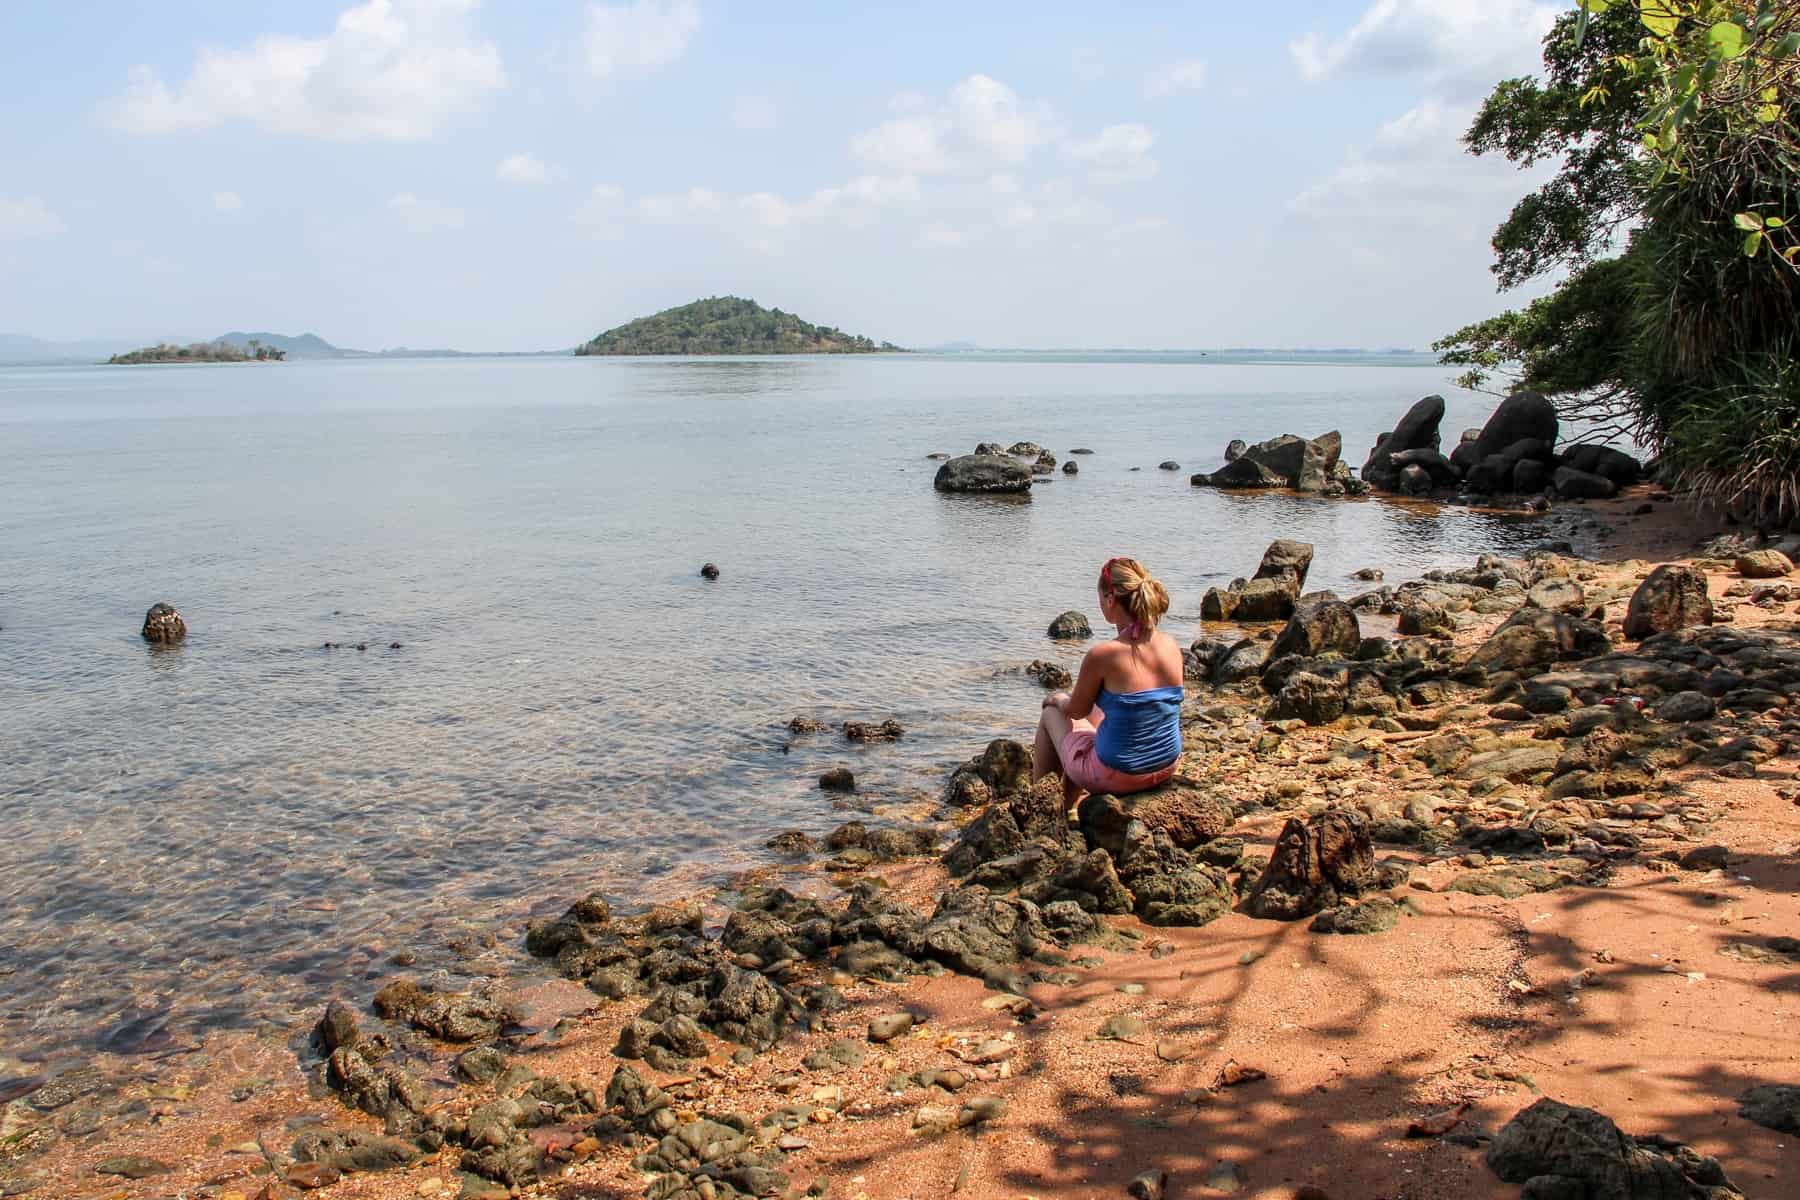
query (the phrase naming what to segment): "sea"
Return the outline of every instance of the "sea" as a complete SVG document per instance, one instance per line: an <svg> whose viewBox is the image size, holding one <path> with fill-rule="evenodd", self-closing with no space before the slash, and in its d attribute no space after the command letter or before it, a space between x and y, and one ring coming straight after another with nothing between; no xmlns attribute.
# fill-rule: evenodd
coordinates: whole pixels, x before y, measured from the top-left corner
<svg viewBox="0 0 1800 1200"><path fill-rule="evenodd" d="M1042 690L1018 669L1039 658L1076 666L1083 647L1048 641L1045 626L1066 608L1094 617L1097 568L1114 554L1141 558L1174 597L1166 628L1184 642L1197 633L1203 591L1252 572L1270 539L1299 538L1317 547L1309 587L1360 590L1351 573L1375 565L1392 581L1542 540L1537 519L1411 502L1222 492L1190 486L1189 475L1219 467L1227 441L1340 430L1352 466L1420 395L1445 395L1447 445L1492 408L1423 355L1214 352L669 359L529 358L302 360L260 365L0 367L0 1049L30 1063L189 1045L215 1031L295 1029L331 994L360 999L400 969L446 984L533 968L518 946L523 920L598 889L627 911L770 861L769 836L914 811L937 794L949 769L1000 735L1030 740ZM1075 459L1020 498L939 495L931 455L1026 440ZM791 718L901 721L902 740L868 747L786 729ZM182 645L151 647L138 635L146 607L175 604L191 631ZM842 764L857 775L853 797L822 793L817 775Z"/></svg>

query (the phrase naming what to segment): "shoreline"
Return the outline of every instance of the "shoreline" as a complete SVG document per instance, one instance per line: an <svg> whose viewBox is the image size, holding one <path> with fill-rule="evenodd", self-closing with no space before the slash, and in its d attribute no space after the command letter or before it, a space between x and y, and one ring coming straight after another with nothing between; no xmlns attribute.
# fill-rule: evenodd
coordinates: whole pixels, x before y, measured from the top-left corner
<svg viewBox="0 0 1800 1200"><path fill-rule="evenodd" d="M1440 855L1379 842L1378 858L1410 856L1412 879L1393 890L1413 909L1382 937L1333 937L1235 912L1195 928L1151 928L1131 917L1106 917L1128 940L1067 947L1055 980L1016 981L1032 1012L955 970L898 986L837 980L827 963L800 964L796 975L835 988L849 1007L739 1063L732 1044L706 1039L700 1061L663 1073L631 1065L670 1089L678 1112L759 1116L804 1102L809 1111L775 1140L793 1194L826 1177L833 1196L982 1195L1115 1195L1143 1170L1169 1170L1187 1193L1290 1197L1310 1185L1329 1195L1517 1195L1483 1168L1478 1148L1403 1136L1404 1117L1467 1102L1459 1124L1492 1132L1538 1091L1600 1108L1631 1133L1669 1130L1721 1162L1747 1196L1765 1195L1784 1164L1778 1136L1734 1117L1720 1133L1716 1114L1667 1078L1625 1090L1590 1060L1622 1057L1621 1041L1653 1032L1637 1005L1673 1008L1684 1038L1708 1045L1680 1059L1696 1080L1709 1057L1732 1062L1736 1078L1800 1084L1795 1052L1744 1054L1756 1025L1712 1026L1720 989L1764 1024L1797 1015L1771 983L1780 963L1720 955L1704 937L1726 915L1758 935L1797 931L1796 808L1774 790L1793 783L1792 734L1788 749L1736 779L1704 767L1680 772L1707 834L1727 844L1726 866L1695 873L1648 850L1610 858L1611 887L1560 886L1513 897L1441 889L1480 852ZM303 1040L214 1035L193 1056L125 1060L107 1084L119 1106L63 1076L60 1093L0 1091L0 1193L62 1196L263 1195L308 1117L373 1136L383 1124L342 1106ZM1238 739L1252 706L1198 686L1203 710L1183 770L1198 777L1297 789L1237 814L1229 831L1259 857L1289 817L1386 789L1408 748L1442 730L1493 724L1485 712L1379 736L1379 750L1359 748L1370 728L1304 728ZM524 1019L503 1038L505 1053L539 1075L604 1092L620 1061L609 1051L645 996L609 1003L576 982L501 985ZM713 932L733 911L721 903L761 882L838 904L858 878L885 878L894 896L926 911L950 879L935 855L890 863L767 865L706 891L701 920ZM530 1140L568 1172L535 1185L545 1195L643 1195L646 1176L628 1164L639 1143L534 1131ZM448 1124L494 1098L491 1088L455 1084L450 1048L367 1016L368 995L352 995L362 1021L397 1038L391 1060L419 1073ZM473 1195L449 1147L407 1170L353 1173L328 1185L327 1196ZM1639 558L1668 557L1691 532L1692 516L1676 506L1624 522L1622 548ZM857 1063L799 1060L859 1035L869 1019L904 1009L927 1018L918 1031L865 1047ZM923 1109L962 1106L971 1094L1005 1100L1005 1114L971 1121L968 1133L913 1135ZM1635 567L1582 562L1610 616L1620 614ZM967 1093L912 1086L889 1092L892 1076L955 1067ZM1505 615L1496 611L1456 632L1449 645L1464 655ZM1630 499L1562 509L1600 522L1626 518ZM1126 1014L1142 1023L1135 1033L1093 1041L1101 1021ZM95 1167L166 1165L136 1181ZM1224 1087L1232 1062L1268 1076ZM1761 628L1766 615L1741 604L1738 628ZM541 1127L585 1131L599 1113ZM1466 795L1463 804L1502 818L1509 810ZM1558 1062L1540 1039L1561 1026ZM1737 581L1710 570L1716 595ZM573 896L523 906L556 911Z"/></svg>

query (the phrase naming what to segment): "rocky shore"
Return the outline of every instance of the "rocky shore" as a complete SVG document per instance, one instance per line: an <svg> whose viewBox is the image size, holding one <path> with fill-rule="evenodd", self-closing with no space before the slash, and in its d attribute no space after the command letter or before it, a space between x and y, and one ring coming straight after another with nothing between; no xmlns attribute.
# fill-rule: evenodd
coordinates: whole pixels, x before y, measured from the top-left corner
<svg viewBox="0 0 1800 1200"><path fill-rule="evenodd" d="M1000 739L946 775L940 799L913 822L850 822L819 842L795 832L775 840L778 864L686 902L628 914L597 893L525 928L496 930L544 963L546 979L458 993L395 968L367 993L321 999L289 1045L221 1034L194 1056L103 1062L45 1080L0 1063L0 1194L65 1197L654 1197L1282 1197L1775 1197L1791 1195L1800 1122L1800 576L1780 548L1717 543L1701 553L1594 562L1560 545L1345 596L1305 591L1311 547L1278 541L1251 579L1217 597L1218 620L1190 649L1186 750L1176 781L1138 797L1091 796L1065 818L1056 779L1031 788L1027 747ZM1643 499L1629 492L1590 511L1620 529Z"/></svg>

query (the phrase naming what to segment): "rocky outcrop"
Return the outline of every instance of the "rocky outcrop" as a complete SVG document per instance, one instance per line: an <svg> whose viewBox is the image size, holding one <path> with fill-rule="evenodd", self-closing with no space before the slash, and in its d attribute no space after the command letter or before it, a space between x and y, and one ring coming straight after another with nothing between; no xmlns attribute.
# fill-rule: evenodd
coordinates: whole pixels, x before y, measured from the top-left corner
<svg viewBox="0 0 1800 1200"><path fill-rule="evenodd" d="M1627 638L1640 639L1697 625L1710 624L1714 615L1705 574L1696 568L1666 563L1656 568L1635 591L1630 600L1624 623L1624 633Z"/></svg>
<svg viewBox="0 0 1800 1200"><path fill-rule="evenodd" d="M1343 899L1357 897L1376 885L1377 878L1367 822L1360 814L1343 810L1331 810L1309 820L1290 819L1279 834L1268 867L1264 870L1245 906L1253 916L1291 921L1338 905Z"/></svg>
<svg viewBox="0 0 1800 1200"><path fill-rule="evenodd" d="M1529 391L1517 391L1504 399L1482 428L1471 453L1477 463L1527 441L1554 449L1559 431L1559 422L1554 404L1543 395Z"/></svg>
<svg viewBox="0 0 1800 1200"><path fill-rule="evenodd" d="M1235 456L1228 453L1226 465L1218 471L1192 475L1192 485L1225 488L1256 488L1283 487L1305 492L1343 494L1355 479L1341 463L1342 436L1335 430L1312 440L1289 434L1245 447Z"/></svg>
<svg viewBox="0 0 1800 1200"><path fill-rule="evenodd" d="M1029 492L1034 477L1031 467L1007 455L991 453L980 453L950 459L940 466L934 478L935 490L950 493L1007 494Z"/></svg>
<svg viewBox="0 0 1800 1200"><path fill-rule="evenodd" d="M1614 1122L1598 1112L1544 1098L1521 1111L1498 1132L1484 1154L1489 1168L1504 1181L1524 1185L1525 1196L1590 1200L1742 1200L1742 1195L1730 1182L1717 1161L1662 1137L1634 1138L1622 1133Z"/></svg>
<svg viewBox="0 0 1800 1200"><path fill-rule="evenodd" d="M155 644L171 644L182 641L188 632L185 621L175 607L159 601L147 610L140 633L145 641Z"/></svg>
<svg viewBox="0 0 1800 1200"><path fill-rule="evenodd" d="M1389 491L1396 490L1401 469L1406 463L1395 463L1395 455L1416 451L1436 453L1440 446L1440 425L1445 409L1444 397L1430 394L1413 405L1390 433L1380 435L1361 472L1362 479L1372 487Z"/></svg>
<svg viewBox="0 0 1800 1200"><path fill-rule="evenodd" d="M1313 558L1314 549L1311 544L1281 538L1268 547L1253 578L1241 584L1235 583L1228 589L1210 588L1202 600L1202 619L1221 621L1254 621L1283 620L1292 616Z"/></svg>

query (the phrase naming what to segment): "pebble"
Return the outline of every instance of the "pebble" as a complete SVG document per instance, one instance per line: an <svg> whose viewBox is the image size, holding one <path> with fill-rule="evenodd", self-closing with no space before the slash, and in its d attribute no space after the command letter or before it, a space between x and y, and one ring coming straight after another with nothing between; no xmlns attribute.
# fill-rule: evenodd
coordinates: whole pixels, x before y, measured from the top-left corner
<svg viewBox="0 0 1800 1200"><path fill-rule="evenodd" d="M1241 1191L1246 1186L1247 1180L1241 1169L1235 1163L1222 1163L1210 1172L1204 1185L1210 1189L1227 1193L1235 1193Z"/></svg>
<svg viewBox="0 0 1800 1200"><path fill-rule="evenodd" d="M869 1023L868 1038L871 1043L882 1044L892 1041L910 1031L915 1023L915 1018L911 1012L901 1012L877 1017Z"/></svg>
<svg viewBox="0 0 1800 1200"><path fill-rule="evenodd" d="M1000 1119L1007 1110L1007 1101L1001 1097L977 1097L966 1102L957 1114L956 1122L959 1127L967 1127L991 1122Z"/></svg>

